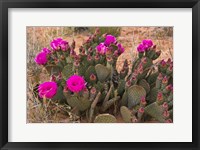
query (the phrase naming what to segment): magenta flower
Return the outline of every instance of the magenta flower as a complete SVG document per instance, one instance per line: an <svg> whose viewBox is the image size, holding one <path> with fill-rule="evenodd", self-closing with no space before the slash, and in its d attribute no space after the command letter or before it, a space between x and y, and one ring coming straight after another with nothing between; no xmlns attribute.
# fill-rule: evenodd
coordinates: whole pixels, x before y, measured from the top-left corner
<svg viewBox="0 0 200 150"><path fill-rule="evenodd" d="M56 93L58 88L56 82L45 82L41 84L40 84L38 88L40 98L49 98L50 99L54 97Z"/></svg>
<svg viewBox="0 0 200 150"><path fill-rule="evenodd" d="M104 54L105 54L108 49L105 45L104 43L100 43L97 47L96 45L96 51L97 49L98 53L103 55Z"/></svg>
<svg viewBox="0 0 200 150"><path fill-rule="evenodd" d="M137 48L138 52L142 53L143 52L145 51L145 46L143 44L139 44Z"/></svg>
<svg viewBox="0 0 200 150"><path fill-rule="evenodd" d="M48 60L47 59L47 53L43 52L41 52L37 54L34 60L35 60L36 63L40 65L45 65L46 64Z"/></svg>
<svg viewBox="0 0 200 150"><path fill-rule="evenodd" d="M144 52L153 46L153 44L152 40L148 39L150 40L147 39L145 40L143 40L141 44L139 44L137 48L138 52Z"/></svg>
<svg viewBox="0 0 200 150"><path fill-rule="evenodd" d="M69 47L69 46L68 42L64 40L61 38L56 38L58 39L54 39L51 43L52 44L50 44L53 50L57 50L62 49L60 50L66 51Z"/></svg>
<svg viewBox="0 0 200 150"><path fill-rule="evenodd" d="M48 48L44 48L41 50L47 54L51 53L51 52Z"/></svg>
<svg viewBox="0 0 200 150"><path fill-rule="evenodd" d="M144 40L143 39L142 43L145 47L147 49L153 46L153 44L152 40L148 39Z"/></svg>
<svg viewBox="0 0 200 150"><path fill-rule="evenodd" d="M116 38L112 35L107 35L105 41L104 40L105 45L109 46L111 43L115 43L116 42Z"/></svg>
<svg viewBox="0 0 200 150"><path fill-rule="evenodd" d="M85 89L86 87L86 83L83 77L76 75L72 75L66 82L67 88L71 91L77 93Z"/></svg>

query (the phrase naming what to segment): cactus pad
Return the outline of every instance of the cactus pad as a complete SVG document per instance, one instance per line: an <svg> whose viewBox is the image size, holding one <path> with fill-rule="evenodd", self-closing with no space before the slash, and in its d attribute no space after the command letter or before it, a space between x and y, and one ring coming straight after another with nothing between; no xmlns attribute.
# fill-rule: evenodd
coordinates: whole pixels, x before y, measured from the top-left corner
<svg viewBox="0 0 200 150"><path fill-rule="evenodd" d="M104 65L98 64L95 66L95 68L97 75L98 78L100 82L103 82L107 80L110 76L111 71L106 67Z"/></svg>
<svg viewBox="0 0 200 150"><path fill-rule="evenodd" d="M157 120L158 121L163 123L164 121L165 123L165 120L162 114L163 114L163 109L161 107L163 106L160 106L155 102L145 107L145 113L146 113Z"/></svg>
<svg viewBox="0 0 200 150"><path fill-rule="evenodd" d="M65 80L67 80L70 76L74 74L73 67L73 65L72 64L67 64L63 69L62 71L62 75Z"/></svg>
<svg viewBox="0 0 200 150"><path fill-rule="evenodd" d="M129 123L133 122L132 121L133 114L131 112L127 107L123 106L121 106L120 110L122 118L123 118L124 122Z"/></svg>
<svg viewBox="0 0 200 150"><path fill-rule="evenodd" d="M108 114L101 114L97 116L96 117L94 121L94 123L116 123L117 122L116 118L112 115Z"/></svg>
<svg viewBox="0 0 200 150"><path fill-rule="evenodd" d="M122 97L121 102L121 106L127 106L128 102L128 95L126 91L125 91Z"/></svg>
<svg viewBox="0 0 200 150"><path fill-rule="evenodd" d="M146 92L145 90L142 86L134 85L130 87L129 88L127 92L128 98L128 108L131 108L136 105L140 103L141 97L146 97Z"/></svg>
<svg viewBox="0 0 200 150"><path fill-rule="evenodd" d="M117 90L118 94L118 95L122 96L124 92L125 88L126 81L124 80L120 80L118 86Z"/></svg>
<svg viewBox="0 0 200 150"><path fill-rule="evenodd" d="M147 80L149 84L154 84L152 83L156 82L156 80L159 74L159 72L154 72L156 73L152 73L152 74L148 76Z"/></svg>
<svg viewBox="0 0 200 150"><path fill-rule="evenodd" d="M152 88L149 95L150 95L149 98L150 103L151 102L155 102L157 98L158 89L155 87L153 88Z"/></svg>
<svg viewBox="0 0 200 150"><path fill-rule="evenodd" d="M149 93L150 89L150 86L148 82L144 79L143 79L139 81L139 85L143 87L146 91L146 93Z"/></svg>
<svg viewBox="0 0 200 150"><path fill-rule="evenodd" d="M67 96L66 99L67 99L67 103L72 107L76 107L78 110L83 111L84 111L90 107L91 103L91 101L90 101L86 98L75 96Z"/></svg>

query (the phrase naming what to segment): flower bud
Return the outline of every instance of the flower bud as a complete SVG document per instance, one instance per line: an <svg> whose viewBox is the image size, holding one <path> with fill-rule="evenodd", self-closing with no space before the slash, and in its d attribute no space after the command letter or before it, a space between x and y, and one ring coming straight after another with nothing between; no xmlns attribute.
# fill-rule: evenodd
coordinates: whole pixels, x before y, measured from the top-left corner
<svg viewBox="0 0 200 150"><path fill-rule="evenodd" d="M156 88L159 89L161 88L161 84L163 77L162 73L159 73L159 74L156 80Z"/></svg>
<svg viewBox="0 0 200 150"><path fill-rule="evenodd" d="M145 96L142 96L140 102L140 106L145 107L147 103L146 100Z"/></svg>
<svg viewBox="0 0 200 150"><path fill-rule="evenodd" d="M96 54L95 57L95 61L99 61L100 58L98 54Z"/></svg>
<svg viewBox="0 0 200 150"><path fill-rule="evenodd" d="M163 110L166 111L168 110L168 103L166 102L165 101L162 105Z"/></svg>
<svg viewBox="0 0 200 150"><path fill-rule="evenodd" d="M92 81L96 81L96 75L92 73L90 76L90 80Z"/></svg>
<svg viewBox="0 0 200 150"><path fill-rule="evenodd" d="M93 51L92 47L91 46L88 50L89 53L92 53Z"/></svg>
<svg viewBox="0 0 200 150"><path fill-rule="evenodd" d="M164 122L167 123L171 123L174 122L170 119L168 119Z"/></svg>
<svg viewBox="0 0 200 150"><path fill-rule="evenodd" d="M133 117L132 120L133 123L137 123L138 121L139 120L135 117Z"/></svg>
<svg viewBox="0 0 200 150"><path fill-rule="evenodd" d="M50 81L55 82L56 80L56 76L55 75L51 75Z"/></svg>
<svg viewBox="0 0 200 150"><path fill-rule="evenodd" d="M140 120L141 120L142 117L144 113L144 108L142 107L141 106L138 110L137 116L139 121Z"/></svg>
<svg viewBox="0 0 200 150"><path fill-rule="evenodd" d="M81 64L77 61L75 61L74 64L75 68L78 68L80 65Z"/></svg>
<svg viewBox="0 0 200 150"><path fill-rule="evenodd" d="M166 67L166 64L165 60L162 60L160 63L162 67Z"/></svg>
<svg viewBox="0 0 200 150"><path fill-rule="evenodd" d="M90 91L91 94L96 94L97 92L96 88L94 87L92 87Z"/></svg>
<svg viewBox="0 0 200 150"><path fill-rule="evenodd" d="M142 107L140 107L138 111L140 113L144 113L144 108Z"/></svg>
<svg viewBox="0 0 200 150"><path fill-rule="evenodd" d="M95 87L92 87L90 90L90 99L88 100L93 101L94 100L97 93L97 91Z"/></svg>
<svg viewBox="0 0 200 150"><path fill-rule="evenodd" d="M158 80L162 80L163 78L163 77L162 73L159 73L158 78Z"/></svg>
<svg viewBox="0 0 200 150"><path fill-rule="evenodd" d="M88 55L87 57L87 61L90 61L88 62L92 61L92 56Z"/></svg>
<svg viewBox="0 0 200 150"><path fill-rule="evenodd" d="M131 81L129 79L126 83L126 88L130 87L131 85Z"/></svg>
<svg viewBox="0 0 200 150"><path fill-rule="evenodd" d="M158 105L162 104L164 100L163 95L163 93L162 92L158 92L157 97L157 103Z"/></svg>
<svg viewBox="0 0 200 150"><path fill-rule="evenodd" d="M169 110L168 112L167 110L163 112L163 117L166 119L168 119L170 115Z"/></svg>
<svg viewBox="0 0 200 150"><path fill-rule="evenodd" d="M168 83L168 79L167 76L165 76L162 81L162 84L167 84Z"/></svg>

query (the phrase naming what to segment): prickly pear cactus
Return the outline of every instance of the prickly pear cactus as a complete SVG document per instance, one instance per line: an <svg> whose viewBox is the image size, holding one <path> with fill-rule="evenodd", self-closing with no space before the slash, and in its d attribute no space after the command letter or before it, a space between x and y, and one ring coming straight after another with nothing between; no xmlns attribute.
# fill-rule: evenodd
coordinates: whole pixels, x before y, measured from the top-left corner
<svg viewBox="0 0 200 150"><path fill-rule="evenodd" d="M77 53L76 42L74 41L70 44L66 41L60 38L54 39L51 43L52 50L45 49L34 59L38 64L43 66L47 71L50 77L50 81L45 84L41 84L38 88L38 94L40 98L53 100L52 102L58 101L63 104L71 107L70 117L73 116L73 111L78 110L77 116L73 118L79 118L80 123L84 118L87 122L102 123L116 123L119 116L121 116L123 121L127 123L136 123L153 121L164 122L168 123L173 122L173 61L170 59L161 61L158 59L161 53L156 47L152 40L147 39L142 41L137 48L137 56L132 60L125 59L122 64L121 70L119 69L117 64L119 57L125 50L122 43L119 42L116 37L108 33L100 33L98 27L93 34L79 47ZM40 55L45 56L43 62L39 57Z"/></svg>

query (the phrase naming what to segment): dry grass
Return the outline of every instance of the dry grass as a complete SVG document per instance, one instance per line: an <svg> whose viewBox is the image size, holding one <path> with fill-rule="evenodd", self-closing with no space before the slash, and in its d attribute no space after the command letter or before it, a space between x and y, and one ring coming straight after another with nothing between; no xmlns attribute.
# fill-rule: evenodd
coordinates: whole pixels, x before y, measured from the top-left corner
<svg viewBox="0 0 200 150"><path fill-rule="evenodd" d="M47 103L42 104L38 98L34 91L36 86L40 83L49 80L49 78L41 67L35 64L34 59L35 55L45 47L50 47L49 43L56 37L61 37L65 39L71 43L73 39L76 41L76 51L78 49L91 33L89 32L93 30L84 31L79 33L74 33L74 28L66 27L27 27L27 81L28 79L27 86L27 123L47 123L55 122L53 123L70 122L74 122L78 119L76 115L71 112L73 112L70 107L65 104L59 104L58 102L54 102L50 101ZM131 62L135 58L136 54L136 46L144 39L152 39L157 46L157 49L162 51L161 55L159 60L173 57L173 27L122 27L120 31L120 35L118 37L118 41L121 42L125 49L125 51L120 57L118 61L118 67L119 71L121 68L120 63L127 59Z"/></svg>

